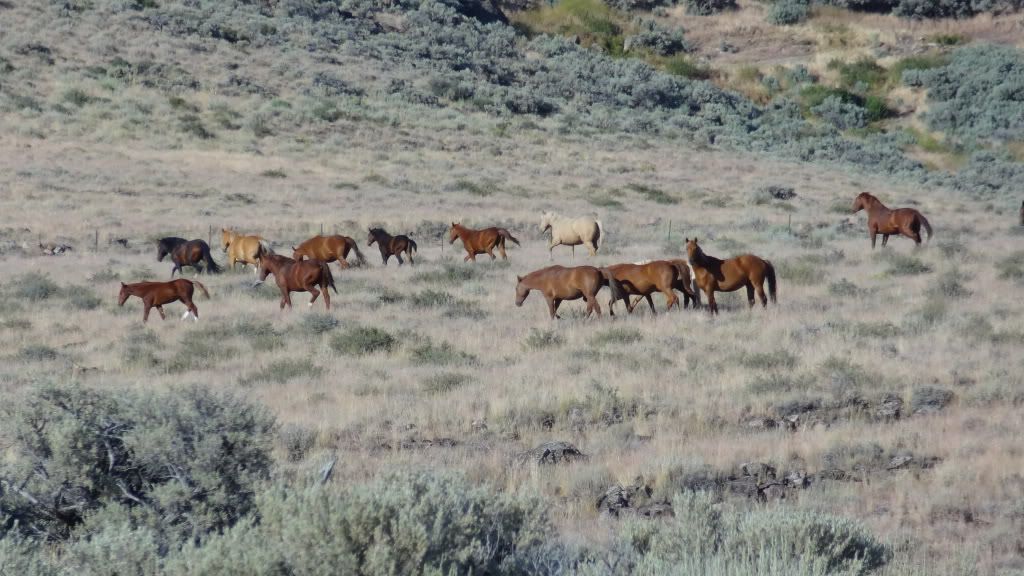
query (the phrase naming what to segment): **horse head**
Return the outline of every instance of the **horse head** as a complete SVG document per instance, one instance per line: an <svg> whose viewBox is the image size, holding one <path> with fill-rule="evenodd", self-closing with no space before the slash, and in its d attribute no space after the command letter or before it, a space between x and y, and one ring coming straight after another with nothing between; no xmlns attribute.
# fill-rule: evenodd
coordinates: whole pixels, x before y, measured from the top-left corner
<svg viewBox="0 0 1024 576"><path fill-rule="evenodd" d="M376 236L379 229L368 228L368 237L367 246L372 246L376 240Z"/></svg>
<svg viewBox="0 0 1024 576"><path fill-rule="evenodd" d="M231 243L234 239L235 233L231 230L222 228L222 248L226 251L229 247Z"/></svg>
<svg viewBox="0 0 1024 576"><path fill-rule="evenodd" d="M549 212L546 211L542 213L541 224L542 232L548 231L552 226L552 217L553 215Z"/></svg>
<svg viewBox="0 0 1024 576"><path fill-rule="evenodd" d="M458 236L458 224L452 222L451 227L449 231L449 244L453 244L455 240Z"/></svg>
<svg viewBox="0 0 1024 576"><path fill-rule="evenodd" d="M123 282L121 282L121 286L119 294L118 303L119 306L123 306L126 301L130 295L127 285Z"/></svg>
<svg viewBox="0 0 1024 576"><path fill-rule="evenodd" d="M523 283L523 277L517 275L516 298L516 306L521 307L526 299L530 292L530 288L526 287Z"/></svg>
<svg viewBox="0 0 1024 576"><path fill-rule="evenodd" d="M685 239L686 244L686 248L689 260L692 262L696 259L700 258L704 255L701 249L698 244L698 240L695 236L692 240L688 238Z"/></svg>
<svg viewBox="0 0 1024 576"><path fill-rule="evenodd" d="M162 240L157 242L158 248L157 254L157 258L158 262L163 262L164 257L168 255L170 251L165 245Z"/></svg>
<svg viewBox="0 0 1024 576"><path fill-rule="evenodd" d="M292 258L298 261L302 260L305 255L305 251L303 248L292 246L293 253Z"/></svg>
<svg viewBox="0 0 1024 576"><path fill-rule="evenodd" d="M862 209L868 209L876 198L867 192L861 192L855 199L852 208L852 213L856 214L858 212Z"/></svg>

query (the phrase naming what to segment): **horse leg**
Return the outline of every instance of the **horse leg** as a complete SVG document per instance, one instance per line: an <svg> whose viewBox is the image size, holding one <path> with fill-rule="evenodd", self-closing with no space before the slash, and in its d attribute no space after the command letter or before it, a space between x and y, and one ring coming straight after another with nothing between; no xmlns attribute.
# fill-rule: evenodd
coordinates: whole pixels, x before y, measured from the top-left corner
<svg viewBox="0 0 1024 576"><path fill-rule="evenodd" d="M166 320L165 312L164 311L161 304L157 306L155 306L162 320Z"/></svg>
<svg viewBox="0 0 1024 576"><path fill-rule="evenodd" d="M414 262L413 253L411 249L407 249L406 252L407 257L410 264L410 265L414 265L415 263Z"/></svg>
<svg viewBox="0 0 1024 576"><path fill-rule="evenodd" d="M752 308L755 304L755 290L752 282L748 281L746 286L746 290L749 307Z"/></svg>
<svg viewBox="0 0 1024 576"><path fill-rule="evenodd" d="M768 303L764 289L764 281L763 278L761 282L755 287L758 296L764 308L767 308L767 303Z"/></svg>
<svg viewBox="0 0 1024 576"><path fill-rule="evenodd" d="M493 251L494 249L494 245L486 250L486 253L489 255L492 260L492 261L497 259ZM499 243L498 245L499 249L504 259L504 254L503 247L502 249Z"/></svg>
<svg viewBox="0 0 1024 576"><path fill-rule="evenodd" d="M589 295L586 297L588 304L588 310L587 317L589 317L592 312L595 312L598 317L602 316L602 311L600 307L599 303L595 295Z"/></svg>
<svg viewBox="0 0 1024 576"><path fill-rule="evenodd" d="M401 255L401 253L396 253L396 256L399 266L402 266L404 263L404 261Z"/></svg>
<svg viewBox="0 0 1024 576"><path fill-rule="evenodd" d="M553 319L557 318L557 310L558 304L555 298L547 298L547 301L549 309L550 318Z"/></svg>
<svg viewBox="0 0 1024 576"><path fill-rule="evenodd" d="M609 312L612 317L616 316L615 315L614 310L614 306L616 299L613 295L608 302ZM627 298L626 305L628 311L629 306L629 302Z"/></svg>
<svg viewBox="0 0 1024 576"><path fill-rule="evenodd" d="M886 248L887 244L889 238L889 234L883 234L882 237L882 246Z"/></svg>
<svg viewBox="0 0 1024 576"><path fill-rule="evenodd" d="M502 239L497 245L500 254L503 260L507 260L507 256L506 252L504 239ZM491 253L492 259L494 258L493 253Z"/></svg>
<svg viewBox="0 0 1024 576"><path fill-rule="evenodd" d="M594 244L593 241L587 241L585 244L589 252L589 255L592 257L596 256L597 248Z"/></svg>
<svg viewBox="0 0 1024 576"><path fill-rule="evenodd" d="M871 240L872 250L874 250L876 246L876 236L877 232L875 230L871 230L870 232L870 236Z"/></svg>
<svg viewBox="0 0 1024 576"><path fill-rule="evenodd" d="M329 291L328 286L325 284L321 287L326 309L330 310L331 305Z"/></svg>
<svg viewBox="0 0 1024 576"><path fill-rule="evenodd" d="M312 283L305 287L305 290L311 294L311 299L308 304L309 307L312 307L315 301L320 294L320 291Z"/></svg>
<svg viewBox="0 0 1024 576"><path fill-rule="evenodd" d="M718 312L717 304L714 296L714 292L713 288L706 288L705 291L705 295L707 296L709 313L712 315L716 315Z"/></svg>
<svg viewBox="0 0 1024 576"><path fill-rule="evenodd" d="M553 243L552 243L550 244L549 245L549 261L553 261L553 248L557 245Z"/></svg>
<svg viewBox="0 0 1024 576"><path fill-rule="evenodd" d="M666 298L667 307L666 310L669 311L671 310L673 306L679 308L679 300L670 286L668 289L662 291ZM651 300L652 313L654 312L653 307L653 303Z"/></svg>

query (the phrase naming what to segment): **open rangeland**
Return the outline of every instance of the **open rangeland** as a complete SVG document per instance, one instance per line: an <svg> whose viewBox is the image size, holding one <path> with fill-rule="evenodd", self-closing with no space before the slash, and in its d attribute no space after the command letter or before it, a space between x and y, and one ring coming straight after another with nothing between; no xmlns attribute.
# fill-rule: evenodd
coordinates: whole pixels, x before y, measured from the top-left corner
<svg viewBox="0 0 1024 576"><path fill-rule="evenodd" d="M259 160L245 154L114 148L103 144L6 139L0 146L0 210L5 214L0 379L5 396L49 377L102 388L132 388L155 392L186 384L239 393L270 408L290 436L277 442L276 459L293 474L313 474L333 458L335 481L360 481L403 466L454 469L512 492L539 493L565 537L584 542L606 541L616 521L599 518L596 502L608 488L642 476L657 501L700 485L720 495L728 506L815 510L859 520L896 552L887 570L956 571L969 561L981 572L1019 564L1020 448L1024 336L1020 237L1012 207L997 211L943 189L921 190L838 169L707 150L680 152L678 142L641 150L624 138L555 139L511 136L497 141L500 157L469 146L456 169L507 184L482 203L463 191L429 196L422 191L445 187L453 162L433 134L416 132L401 137L418 145L383 156L393 143L369 133L353 140L346 156L301 157L268 150ZM584 320L582 302L567 302L554 322L540 304L515 308L516 276L549 265L547 243L536 224L537 202L555 192L566 213L593 213L603 220L607 235L591 266L684 256L683 237L699 236L704 249L721 257L755 250L775 263L780 294L777 306L749 310L742 291L719 294L720 316L688 310ZM285 248L317 231L353 235L378 224L413 233L420 242L417 266L347 268L334 277L340 295L332 309L278 311L279 291L269 283L254 289L251 274L240 271L202 278L211 294L199 322L140 322L137 301L117 307L119 284L166 277L166 265L155 262L154 240L170 234L195 239L235 226ZM937 235L926 248L902 240L874 253L864 241L864 214L851 215L851 200L862 190L927 212ZM456 219L471 224L496 223L517 230L522 244L512 261L464 263L461 248L447 245L447 224ZM587 461L545 468L515 466L515 455L550 440L568 440L590 457ZM780 484L792 473L798 485L751 492L742 468L770 463ZM614 206L595 205L594 197L622 196L635 183L665 191L671 205L631 197ZM764 182L794 186L797 196L754 206L750 198ZM75 246L63 256L43 256L33 248L38 233ZM269 181L259 173L269 163L286 167L288 178ZM530 176L515 168L543 157ZM185 203L175 192L201 190ZM239 193L251 199L243 206L231 201ZM573 266L565 251L555 262Z"/></svg>

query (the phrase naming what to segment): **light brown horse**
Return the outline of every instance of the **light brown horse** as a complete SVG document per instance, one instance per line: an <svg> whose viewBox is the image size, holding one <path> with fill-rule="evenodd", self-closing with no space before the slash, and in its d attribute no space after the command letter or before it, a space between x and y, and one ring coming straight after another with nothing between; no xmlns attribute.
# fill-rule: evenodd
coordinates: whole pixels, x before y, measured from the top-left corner
<svg viewBox="0 0 1024 576"><path fill-rule="evenodd" d="M767 304L764 289L764 282L768 283L770 298L773 303L777 302L776 278L775 269L769 261L751 254L747 254L724 260L719 259L705 254L699 246L697 238L686 240L686 248L697 286L707 295L710 314L718 314L714 292L730 292L746 288L748 302L751 308L755 303L755 290L765 308Z"/></svg>
<svg viewBox="0 0 1024 576"><path fill-rule="evenodd" d="M404 263L401 253L405 252L411 266L414 264L413 254L417 252L417 245L412 239L405 235L392 236L387 232L381 228L368 228L368 246L372 246L375 242L378 245L381 255L383 263L386 266L389 259L392 255L396 257L400 266Z"/></svg>
<svg viewBox="0 0 1024 576"><path fill-rule="evenodd" d="M297 247L293 247L293 259L300 261L306 258L313 260L319 260L329 263L337 260L340 268L345 269L350 267L347 258L350 251L354 252L359 265L365 265L366 261L355 240L349 237L341 235L323 236L318 235L305 241Z"/></svg>
<svg viewBox="0 0 1024 576"><path fill-rule="evenodd" d="M541 291L547 301L551 319L559 318L557 310L562 301L584 298L587 303L587 318L594 312L600 317L602 313L596 296L602 286L609 286L614 298L619 299L624 297L621 286L614 278L609 270L590 266L566 267L556 265L537 270L523 277L517 277L516 296L516 305L521 307L531 291L536 290Z"/></svg>
<svg viewBox="0 0 1024 576"><path fill-rule="evenodd" d="M244 268L246 264L254 265L254 272L258 274L259 261L261 254L273 254L268 242L258 235L245 236L237 233L231 229L222 229L222 246L227 255L229 265L233 272L236 262L242 262Z"/></svg>
<svg viewBox="0 0 1024 576"><path fill-rule="evenodd" d="M329 287L337 293L333 278L327 263L319 260L311 260L297 261L284 256L272 254L264 254L260 259L258 270L259 278L253 285L253 288L263 283L268 275L273 275L282 295L280 308L292 307L290 292L308 292L312 294L309 306L311 307L322 291L326 308L330 309Z"/></svg>
<svg viewBox="0 0 1024 576"><path fill-rule="evenodd" d="M662 260L642 263L629 263L612 265L607 268L615 279L621 284L628 313L632 313L637 304L645 298L648 303L652 314L656 314L652 296L653 292L660 292L666 296L667 311L680 303L675 293L676 288L684 292L684 307L688 307L692 300L696 306L695 296L691 284L691 276L689 266L682 260ZM614 316L614 305L617 299L613 298L609 302L609 313ZM640 297L632 302L628 299L628 295L636 295Z"/></svg>
<svg viewBox="0 0 1024 576"><path fill-rule="evenodd" d="M921 245L921 238L920 231L922 227L927 231L929 242L932 235L932 229L929 222L918 210L910 208L889 209L876 197L866 192L862 192L855 198L852 209L854 214L865 208L868 214L868 230L871 240L872 250L876 245L876 234L882 234L882 247L886 246L890 235L896 234L905 236L914 240L916 245Z"/></svg>
<svg viewBox="0 0 1024 576"><path fill-rule="evenodd" d="M190 316L197 322L199 315L198 310L192 300L194 285L199 287L208 300L210 295L204 285L197 281L178 278L167 282L145 282L130 284L121 283L121 287L119 295L119 306L123 306L130 296L136 296L143 300L144 308L143 322L148 322L148 318L151 308L155 307L159 313L162 319L166 319L162 306L175 301L180 301L188 308L182 318L183 321Z"/></svg>
<svg viewBox="0 0 1024 576"><path fill-rule="evenodd" d="M463 261L474 261L477 254L488 254L494 261L495 257L493 251L496 246L502 258L507 261L505 246L506 239L520 245L519 241L509 233L508 229L494 227L478 230L468 228L452 222L449 234L449 243L453 244L456 238L462 241L467 254Z"/></svg>

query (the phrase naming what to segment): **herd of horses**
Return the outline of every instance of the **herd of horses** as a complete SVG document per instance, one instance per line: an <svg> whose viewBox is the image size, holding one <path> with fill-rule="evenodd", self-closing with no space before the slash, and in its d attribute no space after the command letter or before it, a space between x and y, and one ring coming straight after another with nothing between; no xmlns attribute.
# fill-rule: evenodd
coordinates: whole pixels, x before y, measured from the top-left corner
<svg viewBox="0 0 1024 576"><path fill-rule="evenodd" d="M715 292L731 292L745 289L750 308L759 299L763 307L777 300L777 275L772 262L750 253L722 260L704 252L696 239L685 238L687 260L673 259L617 264L604 267L552 265L516 278L516 306L521 306L532 291L539 291L546 300L550 318L558 318L558 308L564 300L586 300L586 316L603 314L596 295L604 287L610 288L609 313L614 316L614 305L622 299L629 314L644 299L654 315L653 293L664 294L667 310L681 306L676 291L683 293L682 309L701 306L701 292L706 296L708 313L718 314ZM337 293L329 263L336 262L342 270L349 268L348 255L353 254L360 266L367 263L355 239L344 235L316 236L292 248L292 257L276 254L265 239L257 235L243 235L229 229L222 229L221 240L229 267L252 265L257 279L254 288L272 275L281 293L280 308L291 308L291 292L310 292L310 307L322 293L326 309L330 309L329 289ZM223 269L213 260L209 245L204 240L169 237L157 240L157 261L169 256L173 265L170 282L122 283L118 304L122 306L130 296L138 296L144 303L144 323L154 306L164 319L163 305L180 300L187 309L182 319L198 320L199 312L192 300L195 285L209 298L208 290L198 281L172 277L188 265L198 273L220 273ZM879 233L885 247L891 234L906 236L920 246L922 229L927 231L929 241L933 232L929 222L919 211L909 208L891 209L867 192L857 195L851 211L867 210L867 227L873 250ZM545 211L540 222L543 232L550 232L549 259L555 246L585 246L592 257L599 249L604 227L594 218L568 218ZM473 229L453 222L448 231L449 245L460 239L466 252L465 262L475 261L477 255L485 254L496 260L495 250L507 261L506 241L521 244L506 228ZM417 243L406 235L393 236L381 228L368 228L367 246L378 245L384 266L393 255L400 264L414 265Z"/></svg>

